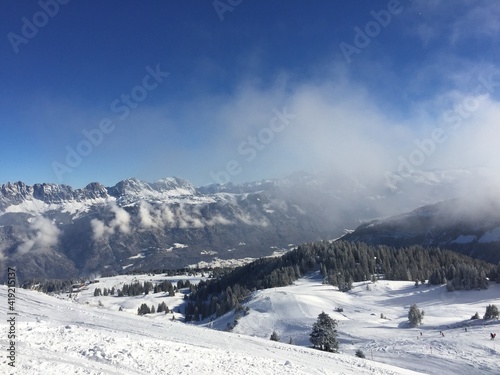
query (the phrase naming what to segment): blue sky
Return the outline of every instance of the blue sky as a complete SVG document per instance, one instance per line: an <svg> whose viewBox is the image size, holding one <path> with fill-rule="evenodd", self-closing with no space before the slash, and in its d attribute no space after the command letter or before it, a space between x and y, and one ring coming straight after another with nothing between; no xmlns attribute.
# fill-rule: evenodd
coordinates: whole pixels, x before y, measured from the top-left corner
<svg viewBox="0 0 500 375"><path fill-rule="evenodd" d="M205 1L115 1L43 0L39 1L4 1L0 6L0 183L11 181L65 183L79 188L94 180L109 186L130 176L150 181L169 176L184 177L198 186L215 182L239 182L286 176L297 170L327 171L369 180L381 178L389 171L407 172L411 169L496 167L499 160L498 129L500 90L500 3L489 1L324 1L209 0Z"/></svg>

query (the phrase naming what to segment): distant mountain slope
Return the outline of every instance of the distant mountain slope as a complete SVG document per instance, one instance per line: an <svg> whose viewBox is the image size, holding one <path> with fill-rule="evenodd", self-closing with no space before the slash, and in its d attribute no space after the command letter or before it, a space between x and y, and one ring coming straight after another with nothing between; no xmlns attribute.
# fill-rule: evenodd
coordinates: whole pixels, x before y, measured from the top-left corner
<svg viewBox="0 0 500 375"><path fill-rule="evenodd" d="M468 255L495 263L500 262L500 199L498 195L485 193L481 195L444 201L436 204L424 206L408 213L391 217L386 219L375 220L361 225L353 232L344 236L342 240L365 242L371 244L382 244L392 246L407 246L412 245L439 246L455 250Z"/></svg>

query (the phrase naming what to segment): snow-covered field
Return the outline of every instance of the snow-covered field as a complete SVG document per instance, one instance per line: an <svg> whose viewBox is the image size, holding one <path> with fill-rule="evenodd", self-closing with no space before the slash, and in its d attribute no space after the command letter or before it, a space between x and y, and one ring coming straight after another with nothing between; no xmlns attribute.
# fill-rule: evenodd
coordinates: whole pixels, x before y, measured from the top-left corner
<svg viewBox="0 0 500 375"><path fill-rule="evenodd" d="M164 300L170 309L183 305L182 292L171 298L162 293L131 297L93 296L94 287L118 288L135 280L160 281L166 277L142 275L105 278L69 299L65 295L59 298L17 288L16 301L17 316L16 369L7 366L7 287L0 286L0 311L3 317L0 323L0 341L3 353L0 361L1 373L12 374L305 374L411 374L415 372L433 374L500 374L499 353L489 334L500 328L497 322L471 321L470 317L477 311L482 316L487 305L491 303L500 304L500 285L493 283L488 291L446 293L443 287L415 286L411 283L380 280L376 283L357 283L350 293L341 293L326 285L315 275L297 281L293 286L255 292L246 304L250 309L249 315L240 318L232 333L224 332L227 324L235 319L232 312L212 322L199 326L181 323L182 316L176 312L177 321L171 321L171 314L158 313L153 315L137 316L137 308L143 303L156 305ZM340 354L327 353L309 348L308 338L312 325L322 310L339 320ZM425 310L424 324L416 328L406 328L407 310L412 302ZM268 339L274 328L281 337L282 344ZM354 356L355 349L362 349L367 358L362 360ZM175 283L188 277L167 278ZM333 310L338 307L344 308L342 314ZM200 278L189 277L191 282L197 282ZM287 344L291 336L295 345ZM382 312L387 319L379 318Z"/></svg>
<svg viewBox="0 0 500 375"><path fill-rule="evenodd" d="M122 289L124 284L132 284L135 282L141 282L148 281L154 284L167 280L176 285L179 280L188 280L193 284L197 284L200 280L205 279L204 275L192 276L180 276L166 277L161 273L156 275L125 275L99 279L99 283L91 284L79 293L72 293L71 299L80 304L84 304L95 307L99 307L113 311L119 311L121 307L123 312L125 312L136 315L138 307L145 302L150 307L154 305L156 310L159 303L164 301L170 310L174 310L174 314L177 319L184 317L176 313L177 309L184 304L184 297L186 290L180 293L176 293L175 297L168 297L168 293L160 293L143 295L128 297L104 296L94 297L94 288L107 289L115 288L115 290ZM151 315L150 318L159 319L164 319L164 314L159 314L155 315ZM60 295L60 299L67 297L67 293ZM172 314L167 317L171 318Z"/></svg>
<svg viewBox="0 0 500 375"><path fill-rule="evenodd" d="M492 283L488 291L446 292L445 286L430 286L422 285L417 288L412 282L384 281L355 283L353 290L347 293L341 293L331 286L322 284L318 274L298 281L292 286L259 291L244 305L250 307L250 313L239 320L233 332L266 338L275 330L281 337L281 341L289 343L290 336L295 344L307 346L312 325L323 310L338 321L340 352L353 356L357 349L361 349L368 359L430 374L500 374L500 343L490 340L490 332L500 333L499 321L469 320L477 311L482 319L487 304L500 305L500 284ZM413 303L426 312L421 327L407 328L407 318L409 307ZM235 317L230 313L214 322L214 328L222 329ZM344 308L342 313L334 311L338 307Z"/></svg>
<svg viewBox="0 0 500 375"><path fill-rule="evenodd" d="M336 355L298 346L273 342L269 340L237 334L217 331L173 321L158 313L156 317L138 315L95 307L49 296L37 292L18 289L16 306L19 313L17 318L16 365L15 370L8 366L6 356L7 340L6 333L7 287L0 286L1 313L4 319L0 322L2 335L0 339L3 353L0 363L2 374L114 374L118 375L137 374L330 374L412 374L412 372L347 355Z"/></svg>

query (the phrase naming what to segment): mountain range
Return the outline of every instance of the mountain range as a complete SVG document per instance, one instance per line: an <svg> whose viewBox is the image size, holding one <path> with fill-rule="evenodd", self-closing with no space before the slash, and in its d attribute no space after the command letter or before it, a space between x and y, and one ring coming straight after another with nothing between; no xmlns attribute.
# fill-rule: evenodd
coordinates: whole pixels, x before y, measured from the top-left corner
<svg viewBox="0 0 500 375"><path fill-rule="evenodd" d="M80 190L65 185L45 184L27 185L21 182L0 185L0 247L3 262L19 265L19 277L24 278L69 278L88 273L117 273L127 269L176 268L214 259L256 257L268 255L277 249L286 249L292 244L329 237L335 234L334 220L323 221L324 214L317 216L311 212L322 213L321 205L306 194L299 201L300 189L291 181L265 181L242 185L211 186L196 188L188 181L178 178L166 178L152 183L131 179L124 180L109 188L93 182Z"/></svg>
<svg viewBox="0 0 500 375"><path fill-rule="evenodd" d="M0 184L0 265L17 265L19 279L48 278L72 278L92 274L116 274L134 270L178 268L225 259L256 258L287 250L304 242L336 239L362 225L344 239L393 244L458 244L475 236L472 243L481 242L481 236L491 232L491 236L498 234L495 230L500 224L490 219L482 232L473 226L446 232L447 237L437 230L433 231L434 241L428 239L429 226L441 229L442 217L447 216L444 202L437 209L421 208L411 214L365 223L375 218L387 217L449 197L452 186L473 176L469 171L436 171L402 176L394 174L391 184L364 184L346 176L298 173L284 179L269 180L240 184L213 185L198 187L181 178L166 178L150 183L133 178L124 180L111 187L95 182L77 190L69 186L43 183L30 186L22 182ZM439 213L431 224L424 224L429 210ZM394 222L402 222L403 230L397 226ZM452 220L449 225L460 223Z"/></svg>

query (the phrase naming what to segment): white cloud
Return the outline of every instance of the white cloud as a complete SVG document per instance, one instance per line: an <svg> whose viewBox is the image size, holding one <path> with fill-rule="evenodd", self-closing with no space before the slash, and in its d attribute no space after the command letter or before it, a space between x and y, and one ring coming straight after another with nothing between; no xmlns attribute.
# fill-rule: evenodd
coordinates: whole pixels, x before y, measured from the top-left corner
<svg viewBox="0 0 500 375"><path fill-rule="evenodd" d="M111 204L111 209L114 213L115 214L115 218L111 221L109 225L116 228L121 232L126 234L130 232L130 225L129 227L130 220L130 216L127 211L123 209L115 204Z"/></svg>
<svg viewBox="0 0 500 375"><path fill-rule="evenodd" d="M226 218L221 215L215 215L206 221L206 225L210 226L217 225L232 225L233 223L232 221Z"/></svg>
<svg viewBox="0 0 500 375"><path fill-rule="evenodd" d="M152 228L159 228L162 224L161 211L153 208L150 204L145 201L141 201L139 204L139 211L138 213L141 227L145 229Z"/></svg>
<svg viewBox="0 0 500 375"><path fill-rule="evenodd" d="M117 231L126 234L130 233L130 216L127 211L113 203L108 206L110 211L114 213L114 217L107 225L102 221L98 219L94 219L90 222L93 230L93 237L95 240L99 240L106 236L112 235Z"/></svg>
<svg viewBox="0 0 500 375"><path fill-rule="evenodd" d="M62 231L49 219L42 216L36 217L30 225L30 231L32 232L26 240L22 244L18 246L17 251L20 254L25 254L33 250L45 249L56 246L58 243L58 238Z"/></svg>
<svg viewBox="0 0 500 375"><path fill-rule="evenodd" d="M180 204L176 211L176 215L178 222L178 228L202 228L206 225L202 221L201 215L196 212L196 208L188 206L189 205ZM191 212L188 211L191 210Z"/></svg>
<svg viewBox="0 0 500 375"><path fill-rule="evenodd" d="M161 207L161 217L165 226L174 226L176 221L175 214L170 208L167 204L166 204Z"/></svg>
<svg viewBox="0 0 500 375"><path fill-rule="evenodd" d="M145 201L140 201L138 215L141 228L145 229L177 228L202 228L206 226L219 225L230 225L232 222L219 214L209 217L204 217L201 212L202 206L200 205L181 204L178 206L172 206L168 204L162 204L156 207Z"/></svg>
<svg viewBox="0 0 500 375"><path fill-rule="evenodd" d="M114 233L114 229L112 228L107 227L101 220L95 219L91 219L91 224L93 232L93 236L94 240L99 240L106 236L110 235Z"/></svg>

